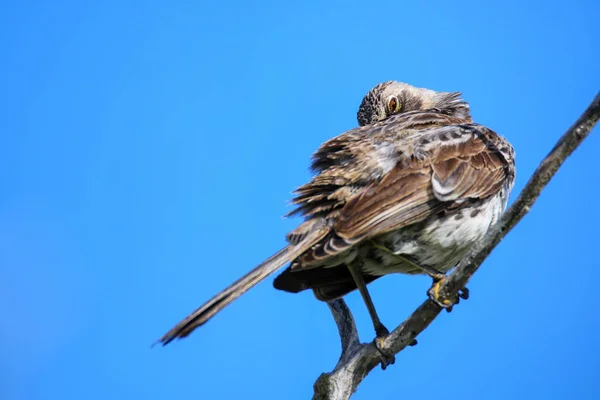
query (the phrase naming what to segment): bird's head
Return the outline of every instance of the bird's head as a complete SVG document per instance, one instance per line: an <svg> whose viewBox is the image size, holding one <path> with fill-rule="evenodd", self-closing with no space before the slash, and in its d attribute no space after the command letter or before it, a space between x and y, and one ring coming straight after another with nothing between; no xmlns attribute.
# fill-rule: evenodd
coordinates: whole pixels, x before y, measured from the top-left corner
<svg viewBox="0 0 600 400"><path fill-rule="evenodd" d="M407 112L433 110L445 114L469 120L471 119L469 104L460 98L461 93L455 92L437 92L423 88L417 88L402 82L388 81L377 85L369 91L362 101L357 114L358 122L360 126L368 125L385 119L393 115Z"/></svg>

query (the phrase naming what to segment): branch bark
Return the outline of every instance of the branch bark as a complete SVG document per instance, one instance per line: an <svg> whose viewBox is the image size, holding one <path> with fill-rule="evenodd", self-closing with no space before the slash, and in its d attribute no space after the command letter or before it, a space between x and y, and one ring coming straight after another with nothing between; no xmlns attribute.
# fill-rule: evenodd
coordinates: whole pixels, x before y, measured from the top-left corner
<svg viewBox="0 0 600 400"><path fill-rule="evenodd" d="M540 164L514 203L504 214L499 221L459 264L440 287L440 294L450 296L465 286L471 277L479 268L492 251L516 224L526 215L545 187L564 162L590 133L600 117L600 91L585 111L560 139L551 151ZM338 327L342 344L342 354L336 366L332 372L322 374L315 383L313 400L336 400L349 399L360 383L380 362L379 352L372 343L360 343L352 314L344 301L341 299L330 302L329 306ZM397 354L414 341L417 336L438 316L442 309L432 301L428 299L419 307L384 340L382 348L385 352Z"/></svg>

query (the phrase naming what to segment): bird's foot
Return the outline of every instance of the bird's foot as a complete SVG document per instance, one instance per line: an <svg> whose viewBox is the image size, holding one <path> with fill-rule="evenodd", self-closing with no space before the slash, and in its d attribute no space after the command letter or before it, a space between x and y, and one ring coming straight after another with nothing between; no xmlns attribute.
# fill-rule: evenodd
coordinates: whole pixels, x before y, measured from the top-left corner
<svg viewBox="0 0 600 400"><path fill-rule="evenodd" d="M395 363L395 355L392 353L383 349L383 344L385 340L389 334L389 330L385 326L381 325L376 329L376 338L372 341L375 347L378 351L380 355L381 362L381 366L382 370L386 370L387 366L391 365Z"/></svg>
<svg viewBox="0 0 600 400"><path fill-rule="evenodd" d="M431 300L435 303L442 308L447 310L447 312L451 312L454 305L459 304L461 298L465 300L469 298L469 291L466 287L458 291L458 293L449 293L441 288L441 284L442 285L446 278L443 274L442 276L433 276L434 281L432 287L429 289L428 294Z"/></svg>

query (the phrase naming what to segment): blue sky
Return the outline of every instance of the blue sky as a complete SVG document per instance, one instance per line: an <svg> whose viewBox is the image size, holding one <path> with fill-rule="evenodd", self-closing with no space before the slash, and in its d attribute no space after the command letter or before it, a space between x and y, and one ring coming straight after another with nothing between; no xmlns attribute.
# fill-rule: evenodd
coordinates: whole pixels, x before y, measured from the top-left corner
<svg viewBox="0 0 600 400"><path fill-rule="evenodd" d="M284 237L300 220L280 218L289 210L290 192L309 178L309 156L324 141L356 125L355 114L363 95L378 82L393 79L438 90L463 91L477 121L506 136L516 148L518 171L513 200L541 159L600 89L599 4L593 1L549 2L389 2L369 5L365 2L254 2L93 2L8 1L0 5L0 136L0 395L3 399L210 398L307 399L319 373L333 369L341 348L328 308L309 293L293 295L273 290L270 278L186 340L150 349L150 344L194 308L284 245ZM444 315L419 337L419 345L400 354L393 368L374 371L361 385L355 399L456 396L462 399L600 399L597 382L600 365L597 259L600 132L595 131L559 172L530 213L501 244L470 283L471 299ZM370 286L382 320L390 327L398 325L424 298L430 283L426 277L389 276ZM359 294L347 296L364 342L374 335Z"/></svg>

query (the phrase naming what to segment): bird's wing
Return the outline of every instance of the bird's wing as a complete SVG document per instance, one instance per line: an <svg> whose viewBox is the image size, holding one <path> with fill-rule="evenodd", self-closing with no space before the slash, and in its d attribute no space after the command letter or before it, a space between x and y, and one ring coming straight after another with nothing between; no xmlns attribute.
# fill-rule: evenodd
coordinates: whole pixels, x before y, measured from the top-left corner
<svg viewBox="0 0 600 400"><path fill-rule="evenodd" d="M349 130L323 144L314 154L311 169L318 174L310 181L297 189L293 202L297 207L287 215L301 214L307 217L322 216L343 207L348 200L359 193L371 183L382 178L389 170L389 165L380 161L386 157L385 151L395 152L397 143L403 142L404 138L412 133L444 126L466 123L468 121L436 112L421 111L395 115L382 122ZM392 159L395 154L386 154Z"/></svg>
<svg viewBox="0 0 600 400"><path fill-rule="evenodd" d="M436 128L406 139L410 143L413 138L410 154L405 153L394 168L381 179L367 186L358 194L349 199L339 212L330 235L316 247L305 253L297 265L310 268L315 262L339 253L359 242L422 221L431 216L454 209L472 200L483 199L497 193L505 187L511 185L514 178L513 152L509 144L489 129L474 123Z"/></svg>

